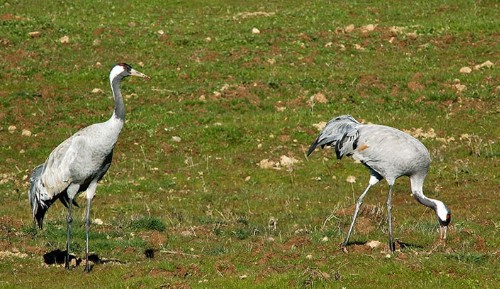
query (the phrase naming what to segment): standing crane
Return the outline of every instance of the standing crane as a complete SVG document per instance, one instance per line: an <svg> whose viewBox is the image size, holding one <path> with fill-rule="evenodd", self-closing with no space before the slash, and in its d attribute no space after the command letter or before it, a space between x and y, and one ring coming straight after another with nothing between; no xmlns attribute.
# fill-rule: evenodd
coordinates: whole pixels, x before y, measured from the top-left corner
<svg viewBox="0 0 500 289"><path fill-rule="evenodd" d="M362 124L349 115L344 115L331 119L322 130L307 152L308 157L318 145L322 148L329 146L335 150L337 160L346 155L358 160L367 167L370 173L370 177L368 185L357 201L351 224L345 240L342 244L342 249L345 250L352 232L358 214L364 198L370 188L381 180L385 178L389 185L387 205L389 236L389 246L392 253L395 249L392 234L392 220L391 216L392 206L392 189L396 179L402 176L408 176L410 180L412 193L415 199L421 204L434 210L440 226L440 239L446 239L447 228L451 219L451 212L443 202L426 197L423 193L423 184L430 165L430 154L424 145L414 137L397 129L382 125Z"/></svg>
<svg viewBox="0 0 500 289"><path fill-rule="evenodd" d="M101 180L111 165L113 150L125 121L125 110L123 98L120 89L120 81L127 76L149 77L125 63L119 63L111 69L109 77L114 99L114 111L110 119L104 122L93 124L82 129L64 141L53 150L46 161L34 169L30 178L30 185L29 196L33 217L42 230L44 217L51 204L59 199L67 208L67 234L65 267L69 270L69 258L72 216L72 205L77 205L74 199L81 192L86 192L86 262L85 271L89 272L88 256L89 252L89 240L90 210L91 202L95 194L98 181Z"/></svg>

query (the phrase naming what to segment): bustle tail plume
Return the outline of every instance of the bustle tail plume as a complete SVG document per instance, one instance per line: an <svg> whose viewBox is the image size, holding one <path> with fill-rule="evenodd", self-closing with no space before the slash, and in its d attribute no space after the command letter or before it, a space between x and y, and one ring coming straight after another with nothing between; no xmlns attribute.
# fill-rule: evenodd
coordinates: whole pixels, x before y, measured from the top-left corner
<svg viewBox="0 0 500 289"><path fill-rule="evenodd" d="M37 224L41 230L43 226L43 220L46 212L51 204L51 202L47 202L41 199L42 191L46 188L44 188L40 178L44 168L44 164L36 166L32 173L30 178L29 201L30 199L31 208L34 220Z"/></svg>

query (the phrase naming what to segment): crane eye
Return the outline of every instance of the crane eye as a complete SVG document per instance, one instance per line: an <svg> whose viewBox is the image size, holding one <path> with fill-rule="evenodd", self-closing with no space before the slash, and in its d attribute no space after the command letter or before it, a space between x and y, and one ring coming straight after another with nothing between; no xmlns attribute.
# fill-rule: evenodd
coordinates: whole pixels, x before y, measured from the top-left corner
<svg viewBox="0 0 500 289"><path fill-rule="evenodd" d="M451 220L451 214L447 214L446 217L447 218L443 221L439 220L440 225L447 226L448 226Z"/></svg>

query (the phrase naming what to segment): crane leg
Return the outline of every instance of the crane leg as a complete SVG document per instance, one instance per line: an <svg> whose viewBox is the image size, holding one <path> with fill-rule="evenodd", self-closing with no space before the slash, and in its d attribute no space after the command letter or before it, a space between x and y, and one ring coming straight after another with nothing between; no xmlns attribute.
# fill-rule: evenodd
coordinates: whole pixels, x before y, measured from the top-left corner
<svg viewBox="0 0 500 289"><path fill-rule="evenodd" d="M69 252L70 252L71 230L71 225L73 220L72 217L72 206L74 201L73 201L75 197L79 190L80 185L76 184L72 184L67 187L68 202L67 226L67 236L66 249L65 268L68 269L70 268L70 257Z"/></svg>
<svg viewBox="0 0 500 289"><path fill-rule="evenodd" d="M86 251L85 249L86 255L86 259L85 272L90 272L89 263L88 265L89 246L88 247L89 240L89 236L90 218L90 213L91 199L87 198L86 217Z"/></svg>
<svg viewBox="0 0 500 289"><path fill-rule="evenodd" d="M72 210L73 199L70 199L68 203L67 225L67 237L66 248L65 267L67 269L69 269L70 257L69 253L70 249L71 232L72 214L71 212Z"/></svg>
<svg viewBox="0 0 500 289"><path fill-rule="evenodd" d="M366 189L365 190L358 199L356 205L354 213L350 227L347 235L346 238L342 244L342 248L344 248L346 247L353 230L355 222L364 198L368 191L371 187L373 185L371 181L370 182Z"/></svg>
<svg viewBox="0 0 500 289"><path fill-rule="evenodd" d="M86 246L85 251L86 257L85 272L90 272L89 261L89 240L90 218L90 209L92 200L95 195L97 184L98 179L96 179L92 181L87 189L86 194L87 205L86 208Z"/></svg>
<svg viewBox="0 0 500 289"><path fill-rule="evenodd" d="M395 251L395 247L393 242L392 227L392 185L389 185L389 189L387 201L388 226L389 234L389 243L390 251L393 252Z"/></svg>

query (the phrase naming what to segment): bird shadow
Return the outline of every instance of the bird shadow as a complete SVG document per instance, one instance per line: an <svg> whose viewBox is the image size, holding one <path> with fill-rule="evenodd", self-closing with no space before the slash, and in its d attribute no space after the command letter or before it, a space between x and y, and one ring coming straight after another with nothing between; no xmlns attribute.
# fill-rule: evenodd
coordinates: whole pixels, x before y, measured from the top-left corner
<svg viewBox="0 0 500 289"><path fill-rule="evenodd" d="M419 245L412 243L408 243L397 240L396 239L395 243L398 244L401 249L422 249L425 248L421 245Z"/></svg>
<svg viewBox="0 0 500 289"><path fill-rule="evenodd" d="M56 249L56 250L51 251L43 255L44 261L45 264L50 265L58 265L65 264L66 252L68 251L61 251L60 249ZM72 260L76 260L76 264L77 266L82 262L81 258L77 258L75 255L71 254L69 256L70 260L69 260L72 264Z"/></svg>
<svg viewBox="0 0 500 289"><path fill-rule="evenodd" d="M153 259L154 257L154 249L149 248L144 251L145 257L149 259Z"/></svg>
<svg viewBox="0 0 500 289"><path fill-rule="evenodd" d="M44 263L48 265L61 265L65 264L66 250L63 251L58 249L48 252L43 255ZM97 254L89 254L88 258L89 264L89 268L91 271L95 264L116 263L123 264L125 263L117 259L100 258ZM69 263L72 264L72 263L77 265L75 267L81 265L83 260L77 257L73 254L70 254L69 257L70 258Z"/></svg>
<svg viewBox="0 0 500 289"><path fill-rule="evenodd" d="M412 243L403 242L399 240L395 240L394 245L396 249L403 249L401 250L408 249L422 249L425 248L421 245L416 244ZM347 246L363 246L367 244L367 242L365 241L353 241L347 243ZM342 245L341 243L341 247L342 249Z"/></svg>

